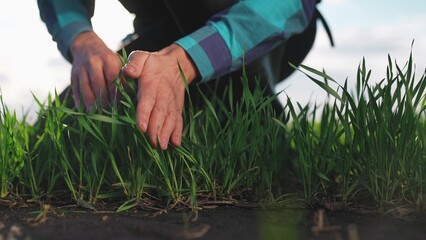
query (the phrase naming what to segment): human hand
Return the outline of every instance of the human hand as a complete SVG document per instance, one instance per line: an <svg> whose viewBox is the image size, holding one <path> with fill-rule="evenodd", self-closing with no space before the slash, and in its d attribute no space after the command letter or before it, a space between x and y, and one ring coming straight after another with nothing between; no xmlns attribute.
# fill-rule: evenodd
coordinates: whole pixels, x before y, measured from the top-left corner
<svg viewBox="0 0 426 240"><path fill-rule="evenodd" d="M70 49L71 53L73 57L71 77L71 85L73 93L74 101L77 107L80 106L80 100L82 99L86 110L91 111L92 107L98 98L103 107L108 106L108 102L113 100L115 98L116 86L113 82L118 75L121 67L121 64L116 53L109 49L96 33L92 32L83 32L76 37Z"/></svg>
<svg viewBox="0 0 426 240"><path fill-rule="evenodd" d="M128 62L123 68L123 74L127 77L137 79L138 83L138 102L136 112L136 119L138 126L143 132L148 134L149 141L153 147L157 147L157 139L162 150L166 150L169 142L175 146L180 146L181 142L183 125L182 113L184 104L185 92L185 84L179 71L178 62L181 66L186 78L188 84L194 79L197 73L194 65L189 57L183 49L177 45L173 44L168 47L158 52L153 53L142 51L134 51L129 55Z"/></svg>

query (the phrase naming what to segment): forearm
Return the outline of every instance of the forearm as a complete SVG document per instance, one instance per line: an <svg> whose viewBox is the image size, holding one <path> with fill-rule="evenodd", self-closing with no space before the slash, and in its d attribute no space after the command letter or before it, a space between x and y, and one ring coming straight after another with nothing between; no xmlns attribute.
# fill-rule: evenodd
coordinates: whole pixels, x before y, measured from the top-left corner
<svg viewBox="0 0 426 240"><path fill-rule="evenodd" d="M57 1L51 0L39 0L37 1L41 19L45 23L47 28L53 39L57 44L57 46L61 53L68 61L72 61L72 58L69 49L76 36L81 33L87 31L92 31L92 27L90 19L93 15L94 5L94 0L88 0L84 1L66 0Z"/></svg>
<svg viewBox="0 0 426 240"><path fill-rule="evenodd" d="M198 77L198 71L196 67L196 66L188 53L180 46L176 44L172 44L158 52L158 54L164 54L172 56L176 59L176 61L179 65L181 68L187 82L187 84L190 84L194 79Z"/></svg>
<svg viewBox="0 0 426 240"><path fill-rule="evenodd" d="M247 64L271 50L273 48L293 35L301 32L306 28L312 16L312 11L315 4L315 0L271 0L267 2L256 0L242 0L229 8L217 14L209 20L205 26L191 34L175 42L185 49L194 61L203 82L220 76L240 68L243 64Z"/></svg>

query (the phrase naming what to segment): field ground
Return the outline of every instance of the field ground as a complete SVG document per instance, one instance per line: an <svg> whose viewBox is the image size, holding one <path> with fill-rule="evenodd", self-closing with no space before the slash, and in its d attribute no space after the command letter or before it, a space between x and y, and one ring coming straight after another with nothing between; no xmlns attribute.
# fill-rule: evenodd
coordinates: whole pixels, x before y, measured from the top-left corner
<svg viewBox="0 0 426 240"><path fill-rule="evenodd" d="M396 217L392 215L381 215L369 213L341 212L336 211L320 214L322 210L313 211L296 209L268 210L230 206L218 206L214 208L200 210L197 216L180 211L159 212L144 210L136 210L120 213L115 213L106 211L97 213L90 212L82 213L77 212L62 214L57 210L55 215L52 211L41 217L36 222L37 215L32 212L35 208L16 208L0 207L0 240L23 239L42 239L46 240L63 239L101 239L105 240L112 239L244 239L318 239L322 240L341 239L355 240L362 239L408 239L413 240L426 238L426 216L417 216L413 214L402 217Z"/></svg>

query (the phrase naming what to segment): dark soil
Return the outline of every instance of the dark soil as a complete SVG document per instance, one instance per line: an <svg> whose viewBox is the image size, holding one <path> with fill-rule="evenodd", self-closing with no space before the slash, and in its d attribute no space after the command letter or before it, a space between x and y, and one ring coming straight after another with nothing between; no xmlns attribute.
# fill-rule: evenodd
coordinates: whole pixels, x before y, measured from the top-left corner
<svg viewBox="0 0 426 240"><path fill-rule="evenodd" d="M325 239L347 239L351 240L366 239L426 239L426 215L409 214L403 218L392 216L385 216L374 214L361 214L345 212L334 212L287 209L277 210L269 210L251 209L232 206L221 206L210 209L204 209L195 214L176 211L156 212L145 210L133 210L123 213L101 212L75 212L62 213L58 210L50 211L45 215L40 215L36 221L38 214L31 212L40 208L12 208L0 206L0 240L25 239L41 239L45 240L56 239L66 240L85 239L115 239L228 239Z"/></svg>

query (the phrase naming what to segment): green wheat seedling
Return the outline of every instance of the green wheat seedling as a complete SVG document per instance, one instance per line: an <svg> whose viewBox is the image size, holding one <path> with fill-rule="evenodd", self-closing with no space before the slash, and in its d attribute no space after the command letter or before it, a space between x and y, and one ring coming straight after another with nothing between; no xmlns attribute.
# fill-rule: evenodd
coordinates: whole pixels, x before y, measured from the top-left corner
<svg viewBox="0 0 426 240"><path fill-rule="evenodd" d="M29 151L29 137L32 131L31 126L24 121L19 121L15 111L10 111L4 103L2 95L0 91L0 103L2 107L0 111L0 198L4 198L8 196L9 193L13 192L13 189L19 185L19 179L22 170L25 166L25 162L30 158Z"/></svg>
<svg viewBox="0 0 426 240"><path fill-rule="evenodd" d="M258 79L249 79L243 70L241 79L233 79L223 92L204 90L200 85L186 86L187 102L183 113L184 123L182 147L169 146L167 150L152 148L145 134L141 132L136 123L137 81L118 76L116 82L116 99L105 109L98 102L90 113L81 106L73 107L71 98L56 93L48 95L46 104L33 96L40 109L37 123L31 126L11 112L1 98L0 139L0 173L1 199L59 200L66 203L76 203L85 208L96 209L111 202L118 212L141 206L167 208L182 206L197 209L205 203L248 201L268 206L286 206L302 200L309 205L340 202L354 204L364 200L379 207L388 204L425 208L426 171L425 74L416 80L411 53L408 62L402 67L388 59L387 77L376 83L372 83L364 59L358 68L357 84L353 93L346 82L341 85L324 72L303 65L299 68L313 81L325 90L329 96L323 104L309 103L303 106L288 99L280 113L275 112L271 104L278 96L265 96ZM236 80L242 82L242 97L236 101L233 95ZM123 50L122 64L127 63L127 55ZM257 86L253 89L248 85L251 80ZM193 96L203 103L196 105ZM186 83L185 77L181 71L182 79Z"/></svg>
<svg viewBox="0 0 426 240"><path fill-rule="evenodd" d="M282 176L284 132L275 123L270 103L275 98L265 98L261 89L250 93L246 83L244 98L241 103L229 112L225 109L220 97L209 99L200 91L207 108L194 108L189 97L189 105L184 114L186 124L182 146L163 151L151 147L146 137L138 128L135 120L136 110L135 100L136 92L134 81L128 79L122 84L123 77L119 76L116 81L118 98L108 110L97 106L93 112L86 112L81 108L69 108L69 98L62 99L58 94L49 95L46 104L42 103L34 96L40 108L38 121L35 125L35 133L27 132L30 136L29 150L21 174L15 173L16 177L4 174L5 192L10 190L18 176L22 184L20 193L28 193L35 199L52 197L67 200L72 200L84 207L94 208L99 201L113 201L120 200L124 202L120 210L127 209L145 203L149 200L165 200L166 205L184 204L196 207L199 199L215 200L239 195L250 196L255 192L253 199L273 198L274 194L282 190L279 186ZM227 97L225 92L223 97L232 98L232 85ZM121 64L125 64L127 56L124 51ZM10 148L14 144L8 143L3 149ZM7 131L2 129L2 137ZM247 82L245 75L241 80ZM12 153L17 154L16 148Z"/></svg>
<svg viewBox="0 0 426 240"><path fill-rule="evenodd" d="M425 141L425 91L426 85L425 74L419 80L415 79L413 62L411 53L409 59L404 68L400 68L398 64L393 64L389 56L386 78L374 84L370 84L371 71L367 71L364 59L358 69L356 92L352 95L346 84L340 85L332 78L325 73L305 66L301 66L307 76L324 89L334 101L325 104L319 123L320 129L315 129L316 120L306 121L307 110L301 111L301 117L296 115L293 107L289 104L294 122L294 140L298 149L299 157L299 171L305 191L305 196L308 200L319 193L328 197L339 196L345 201L355 194L360 197L372 199L375 203L398 204L408 203L419 206L424 206L424 188L425 178L424 173L426 156ZM338 85L337 91L330 87L331 83ZM327 81L324 82L310 75L310 73Z"/></svg>
<svg viewBox="0 0 426 240"><path fill-rule="evenodd" d="M185 131L192 143L196 144L191 150L195 157L200 160L214 183L215 190L212 194L222 196L229 196L235 193L243 193L252 194L251 199L273 198L281 189L278 184L282 179L283 166L288 159L286 152L287 143L285 131L273 119L282 119L273 112L271 104L277 96L265 97L259 85L253 91L249 90L247 77L243 75L241 80L243 84L243 96L240 101L228 109L223 103L224 97L233 100L232 91L232 82L226 92L217 94L209 94L210 99L200 92L205 107L198 110L188 122L192 122Z"/></svg>
<svg viewBox="0 0 426 240"><path fill-rule="evenodd" d="M66 107L56 95L53 102L49 96L48 106L43 113L44 125L43 133L38 138L39 153L38 158L48 158L50 162L54 163L54 167L61 175L57 186L66 186L73 199L85 207L92 208L98 200L120 196L126 199L135 199L140 200L145 193L150 196L154 195L151 191L159 197L169 198L174 203L183 202L189 195L192 200L191 204L195 205L196 183L193 171L205 172L187 150L182 147L173 149L169 151L162 151L151 147L145 135L138 129L135 119L135 102L117 79L117 88L120 93L120 102L115 102L111 110L95 107L96 111L87 113L81 109L73 109ZM51 149L43 151L41 145Z"/></svg>

